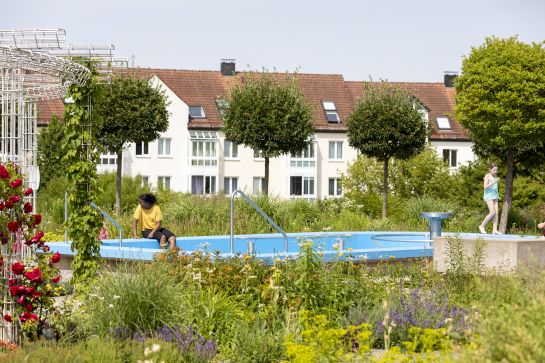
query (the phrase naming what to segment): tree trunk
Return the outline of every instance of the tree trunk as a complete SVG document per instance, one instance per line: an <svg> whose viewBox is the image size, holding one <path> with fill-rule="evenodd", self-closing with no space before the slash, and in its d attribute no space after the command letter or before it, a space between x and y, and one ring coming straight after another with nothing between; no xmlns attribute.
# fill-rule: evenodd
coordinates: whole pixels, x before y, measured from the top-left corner
<svg viewBox="0 0 545 363"><path fill-rule="evenodd" d="M389 159L384 160L384 168L383 189L383 197L382 214L382 218L384 221L387 217L388 196L388 176L389 172L388 169Z"/></svg>
<svg viewBox="0 0 545 363"><path fill-rule="evenodd" d="M263 194L268 195L269 176L269 157L264 157L265 161L265 174L263 182L262 189Z"/></svg>
<svg viewBox="0 0 545 363"><path fill-rule="evenodd" d="M511 150L507 154L506 167L505 188L504 197L499 228L499 231L506 234L509 213L512 203L513 182L514 178L514 173L513 156Z"/></svg>
<svg viewBox="0 0 545 363"><path fill-rule="evenodd" d="M118 151L117 153L117 157L116 184L116 213L121 216L121 193L122 171L122 151Z"/></svg>

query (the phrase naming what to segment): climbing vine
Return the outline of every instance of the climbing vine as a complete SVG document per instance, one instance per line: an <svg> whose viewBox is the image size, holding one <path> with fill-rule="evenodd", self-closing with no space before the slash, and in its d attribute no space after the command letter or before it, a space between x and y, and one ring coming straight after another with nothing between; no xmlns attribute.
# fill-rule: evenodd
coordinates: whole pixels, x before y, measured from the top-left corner
<svg viewBox="0 0 545 363"><path fill-rule="evenodd" d="M65 124L65 136L63 144L63 151L64 155L61 161L69 182L69 217L68 222L69 236L72 241L71 250L76 251L72 265L73 273L73 283L78 284L94 278L100 266L100 243L97 237L101 221L100 214L88 204L98 195L96 163L98 159L98 151L95 136L95 131L100 121L92 109L92 101L100 98L100 86L97 81L97 75L92 64L88 63L84 65L92 70L93 76L84 86L71 85L67 94L73 99L73 103L67 104L65 108L64 120Z"/></svg>

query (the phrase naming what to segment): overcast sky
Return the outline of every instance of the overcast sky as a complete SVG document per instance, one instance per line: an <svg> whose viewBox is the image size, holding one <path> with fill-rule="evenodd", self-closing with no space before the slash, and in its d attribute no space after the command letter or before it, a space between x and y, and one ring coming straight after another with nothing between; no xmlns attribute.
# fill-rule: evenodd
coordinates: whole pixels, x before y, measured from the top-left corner
<svg viewBox="0 0 545 363"><path fill-rule="evenodd" d="M220 58L235 58L238 70L266 68L270 70L341 74L348 80L386 79L392 81L441 82L445 71L460 71L463 56L468 54L472 47L482 44L487 36L509 37L515 35L524 42L545 41L545 0L459 0L455 1L435 0L332 1L314 0L228 0L222 1L200 0L93 0L89 1L67 0L0 0L0 30L65 28L68 43L115 44L117 57L134 57L134 65L142 67L211 70L219 70Z"/></svg>

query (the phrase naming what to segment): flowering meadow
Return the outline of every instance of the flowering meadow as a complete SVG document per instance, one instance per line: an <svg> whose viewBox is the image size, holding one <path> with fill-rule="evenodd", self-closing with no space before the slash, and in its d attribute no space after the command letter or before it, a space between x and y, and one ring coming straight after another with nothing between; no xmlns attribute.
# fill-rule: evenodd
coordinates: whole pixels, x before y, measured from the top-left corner
<svg viewBox="0 0 545 363"><path fill-rule="evenodd" d="M247 255L221 259L214 251L186 254L169 251L157 256L152 263L122 263L113 270L103 269L98 279L88 286L77 286L74 294L65 297L58 308L51 307L48 323L52 333L39 337L28 335L22 345L3 350L0 359L12 362L74 362L329 362L473 362L506 361L518 362L541 361L545 358L544 326L545 322L545 273L529 266L512 272L483 271L479 264L453 260L447 273L437 273L428 259L396 263L386 261L376 264L352 261L349 251L333 262L324 262L313 241L300 242L301 254L298 258L263 261Z"/></svg>

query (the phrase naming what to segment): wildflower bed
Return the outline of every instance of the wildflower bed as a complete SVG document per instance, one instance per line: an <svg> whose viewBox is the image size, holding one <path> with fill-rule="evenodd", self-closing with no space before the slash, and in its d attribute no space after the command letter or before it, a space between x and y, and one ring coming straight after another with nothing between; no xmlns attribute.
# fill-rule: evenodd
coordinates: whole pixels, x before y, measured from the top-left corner
<svg viewBox="0 0 545 363"><path fill-rule="evenodd" d="M343 258L326 264L309 240L301 244L301 255L296 259L277 259L272 266L250 256L222 258L211 252L201 252L190 255L165 252L150 263L124 264L114 272L103 271L99 279L87 287L77 286L75 295L68 296L60 309L51 308L49 325L55 332L47 338L28 335L23 344L0 354L0 358L15 362L51 360L71 362L85 357L85 361L224 362L272 362L285 361L302 362L325 361L331 362L446 361L483 361L507 359L517 361L541 360L545 353L542 335L543 314L537 314L545 305L545 277L542 271L521 269L508 275L480 271L478 263L465 264L458 259L447 273L436 273L426 260L403 264L383 263L373 266Z"/></svg>

